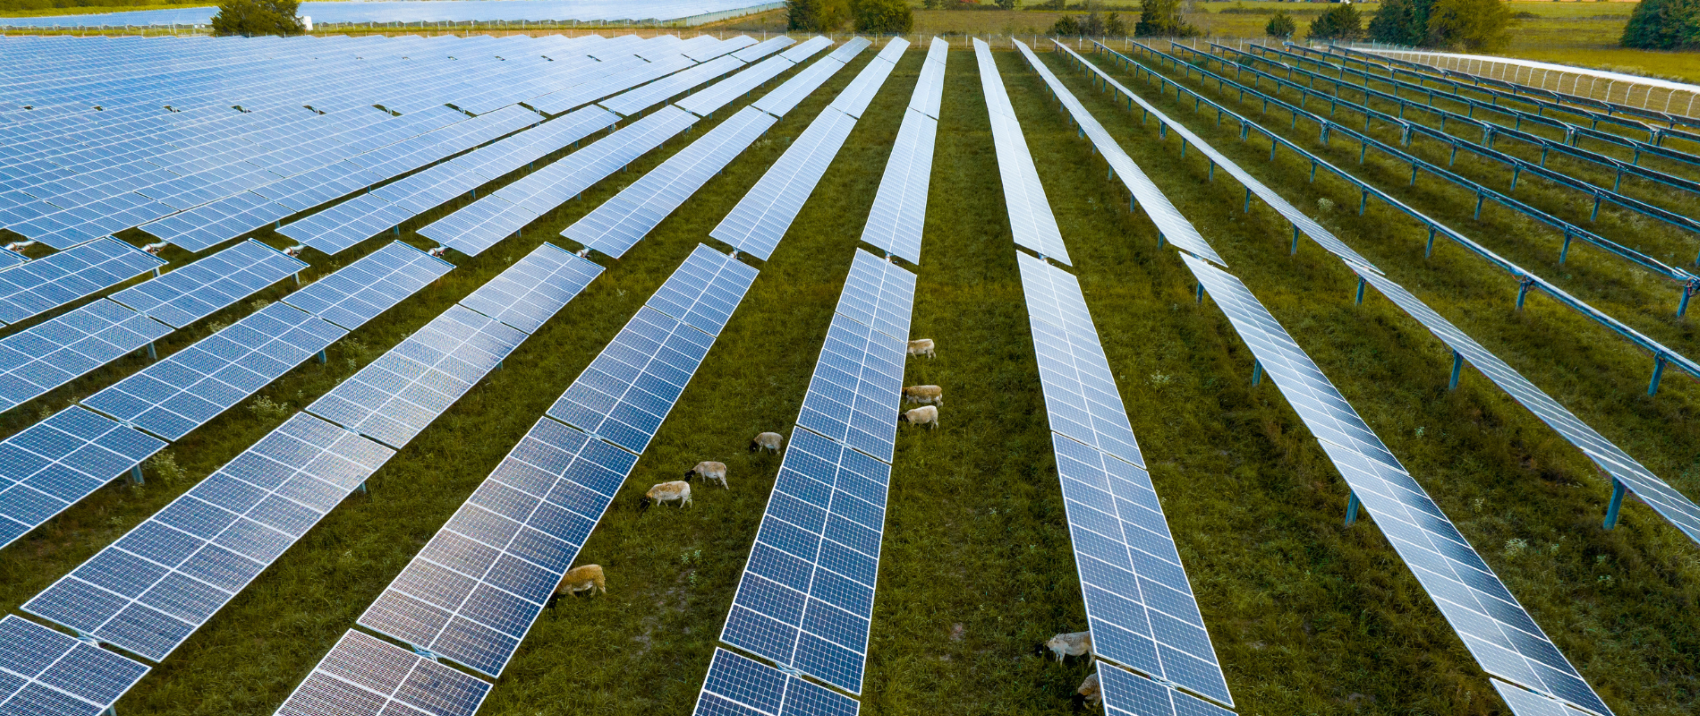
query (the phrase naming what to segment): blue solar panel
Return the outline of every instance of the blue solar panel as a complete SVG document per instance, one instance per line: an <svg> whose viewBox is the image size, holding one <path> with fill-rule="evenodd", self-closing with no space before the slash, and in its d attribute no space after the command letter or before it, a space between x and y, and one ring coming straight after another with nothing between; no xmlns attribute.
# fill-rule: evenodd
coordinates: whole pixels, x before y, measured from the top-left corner
<svg viewBox="0 0 1700 716"><path fill-rule="evenodd" d="M1099 677L1102 703L1107 716L1232 716L1232 712L1216 705L1152 680L1100 661L1095 668Z"/></svg>
<svg viewBox="0 0 1700 716"><path fill-rule="evenodd" d="M906 342L881 333L838 313L833 320L797 421L798 425L885 461L892 460L906 353Z"/></svg>
<svg viewBox="0 0 1700 716"><path fill-rule="evenodd" d="M75 405L0 442L0 548L69 507L164 447L166 443Z"/></svg>
<svg viewBox="0 0 1700 716"><path fill-rule="evenodd" d="M499 676L635 464L637 456L553 421L541 418L471 497L359 620L359 624L493 677Z"/></svg>
<svg viewBox="0 0 1700 716"><path fill-rule="evenodd" d="M293 307L276 302L230 326L82 401L84 405L157 435L175 441L250 396L345 335L347 331Z"/></svg>
<svg viewBox="0 0 1700 716"><path fill-rule="evenodd" d="M645 304L712 336L718 335L756 276L756 269L733 258L699 244L691 255Z"/></svg>
<svg viewBox="0 0 1700 716"><path fill-rule="evenodd" d="M307 264L258 242L250 240L113 295L112 299L171 326L180 328L207 316L306 268Z"/></svg>
<svg viewBox="0 0 1700 716"><path fill-rule="evenodd" d="M535 332L603 271L602 267L545 242L524 258L462 300L460 304L530 334Z"/></svg>
<svg viewBox="0 0 1700 716"><path fill-rule="evenodd" d="M128 353L141 349L153 341L171 332L170 328L109 300L101 299L19 333L0 339L0 408L9 409L39 396Z"/></svg>
<svg viewBox="0 0 1700 716"><path fill-rule="evenodd" d="M388 460L394 451L311 416L298 413L196 486L24 605L23 610L158 662L163 660L342 500Z"/></svg>
<svg viewBox="0 0 1700 716"><path fill-rule="evenodd" d="M854 127L857 120L832 108L822 112L711 232L710 236L764 260L770 257Z"/></svg>
<svg viewBox="0 0 1700 716"><path fill-rule="evenodd" d="M877 330L889 336L906 342L908 338L916 275L859 249L854 254L853 263L836 309L838 313Z"/></svg>
<svg viewBox="0 0 1700 716"><path fill-rule="evenodd" d="M16 323L157 268L167 262L117 239L106 237L37 260L0 271L0 322Z"/></svg>
<svg viewBox="0 0 1700 716"><path fill-rule="evenodd" d="M349 330L357 328L444 275L455 267L451 264L398 241L390 244L284 298L283 302L301 309Z"/></svg>
<svg viewBox="0 0 1700 716"><path fill-rule="evenodd" d="M857 716L860 704L853 699L777 669L726 650L717 648L706 680L693 713L697 716Z"/></svg>
<svg viewBox="0 0 1700 716"><path fill-rule="evenodd" d="M360 632L349 630L276 712L277 716L378 716L473 716L492 687L489 683L406 651Z"/></svg>
<svg viewBox="0 0 1700 716"><path fill-rule="evenodd" d="M94 716L107 713L114 703L150 669L145 665L79 641L72 637L8 614L0 622L0 713L21 716Z"/></svg>

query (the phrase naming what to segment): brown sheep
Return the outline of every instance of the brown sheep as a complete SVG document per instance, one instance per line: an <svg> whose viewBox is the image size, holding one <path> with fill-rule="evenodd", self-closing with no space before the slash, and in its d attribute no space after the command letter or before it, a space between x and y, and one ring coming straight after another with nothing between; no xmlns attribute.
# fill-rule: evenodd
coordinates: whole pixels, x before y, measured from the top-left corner
<svg viewBox="0 0 1700 716"><path fill-rule="evenodd" d="M750 452L755 452L761 450L777 453L781 450L783 443L783 436L778 433L770 432L764 432L757 435L751 442L749 449Z"/></svg>
<svg viewBox="0 0 1700 716"><path fill-rule="evenodd" d="M1089 707L1095 710L1101 710L1102 694L1098 675L1095 671L1088 675L1077 690L1077 695L1072 699L1076 708Z"/></svg>
<svg viewBox="0 0 1700 716"><path fill-rule="evenodd" d="M913 409L899 414L899 421L917 425L927 425L929 429L936 428L939 424L939 413L938 408L930 405Z"/></svg>
<svg viewBox="0 0 1700 716"><path fill-rule="evenodd" d="M907 386L902 389L902 395L905 402L911 402L923 404L929 404L942 406L942 388L936 385Z"/></svg>
<svg viewBox="0 0 1700 716"><path fill-rule="evenodd" d="M1092 653L1092 639L1090 630L1076 633L1060 633L1035 648L1035 652L1041 654L1047 650L1051 651L1059 662L1064 661L1067 657L1086 656Z"/></svg>
<svg viewBox="0 0 1700 716"><path fill-rule="evenodd" d="M650 489L640 501L638 510L641 515L653 504L678 501L681 509L692 503L690 486L688 482L680 481L671 481L657 484Z"/></svg>
<svg viewBox="0 0 1700 716"><path fill-rule="evenodd" d="M913 357L924 356L930 359L935 357L935 342L931 339L917 339L908 342L908 356Z"/></svg>
<svg viewBox="0 0 1700 716"><path fill-rule="evenodd" d="M606 594L605 577L603 568L595 564L578 566L570 570L564 575L552 599L551 604L562 595L576 595L582 592L588 592L594 595L598 593Z"/></svg>
<svg viewBox="0 0 1700 716"><path fill-rule="evenodd" d="M684 481L688 482L697 477L701 477L707 482L718 482L724 489L729 489L727 482L727 468L725 464L720 462L705 461L699 463L691 470L684 472Z"/></svg>

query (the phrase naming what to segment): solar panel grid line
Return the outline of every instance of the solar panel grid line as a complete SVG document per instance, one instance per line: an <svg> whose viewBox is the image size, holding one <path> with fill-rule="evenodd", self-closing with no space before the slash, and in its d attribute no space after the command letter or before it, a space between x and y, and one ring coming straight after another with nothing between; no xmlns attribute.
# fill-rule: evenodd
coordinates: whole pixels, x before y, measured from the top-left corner
<svg viewBox="0 0 1700 716"><path fill-rule="evenodd" d="M347 330L354 330L448 273L454 265L399 241L396 241L284 297L281 301Z"/></svg>
<svg viewBox="0 0 1700 716"><path fill-rule="evenodd" d="M710 233L712 237L763 260L770 257L854 127L856 119L827 107L816 118Z"/></svg>
<svg viewBox="0 0 1700 716"><path fill-rule="evenodd" d="M37 398L123 356L144 348L171 332L171 328L118 303L102 298L0 340L0 409L11 409Z"/></svg>
<svg viewBox="0 0 1700 716"><path fill-rule="evenodd" d="M699 716L858 716L860 702L796 676L722 648L717 648L693 713Z"/></svg>
<svg viewBox="0 0 1700 716"><path fill-rule="evenodd" d="M598 102L599 105L624 117L631 117L648 108L690 91L701 84L742 68L746 64L733 56L724 56L691 67Z"/></svg>
<svg viewBox="0 0 1700 716"><path fill-rule="evenodd" d="M907 341L890 337L841 313L835 314L797 420L798 425L887 462L893 459L905 354Z"/></svg>
<svg viewBox="0 0 1700 716"><path fill-rule="evenodd" d="M974 44L983 90L989 111L1000 176L1013 237L1017 244L1026 247L1042 256L1056 259L1066 264L1071 263L1020 127L987 44L977 39Z"/></svg>
<svg viewBox="0 0 1700 716"><path fill-rule="evenodd" d="M109 713L114 703L150 670L148 666L13 615L0 618L0 712L11 714L51 714L55 716L92 716Z"/></svg>
<svg viewBox="0 0 1700 716"><path fill-rule="evenodd" d="M22 610L156 662L164 660L392 456L395 451L305 413L298 413L154 515L27 602Z"/></svg>
<svg viewBox="0 0 1700 716"><path fill-rule="evenodd" d="M112 295L110 299L175 328L184 327L255 293L307 267L306 263L254 240L249 240Z"/></svg>
<svg viewBox="0 0 1700 716"><path fill-rule="evenodd" d="M490 683L351 629L335 645L275 712L276 716L350 716L354 714L383 714L439 716L474 716L492 687Z"/></svg>
<svg viewBox="0 0 1700 716"><path fill-rule="evenodd" d="M1098 677L1104 712L1109 716L1230 716L1233 712L1212 703L1100 660L1094 668Z"/></svg>
<svg viewBox="0 0 1700 716"><path fill-rule="evenodd" d="M918 265L920 261L925 215L937 126L936 120L920 112L909 110L905 114L861 237L862 241Z"/></svg>
<svg viewBox="0 0 1700 716"><path fill-rule="evenodd" d="M103 237L30 262L17 264L0 271L0 323L17 323L49 311L165 265L165 261L112 237ZM8 251L4 254L18 255Z"/></svg>
<svg viewBox="0 0 1700 716"><path fill-rule="evenodd" d="M1351 488L1485 672L1562 701L1578 709L1604 715L1612 713L1428 495L1294 341L1237 278L1183 253L1181 258L1226 315Z"/></svg>
<svg viewBox="0 0 1700 716"><path fill-rule="evenodd" d="M587 287L604 269L595 263L548 243L543 243L528 255L460 301L461 305L528 334L534 334L550 318Z"/></svg>
<svg viewBox="0 0 1700 716"><path fill-rule="evenodd" d="M793 68L796 64L782 57L771 57L728 78L675 103L676 106L700 117L706 117L783 73Z"/></svg>
<svg viewBox="0 0 1700 716"><path fill-rule="evenodd" d="M0 547L6 546L89 495L119 475L133 469L167 444L163 441L77 406L71 406L17 433L0 442Z"/></svg>

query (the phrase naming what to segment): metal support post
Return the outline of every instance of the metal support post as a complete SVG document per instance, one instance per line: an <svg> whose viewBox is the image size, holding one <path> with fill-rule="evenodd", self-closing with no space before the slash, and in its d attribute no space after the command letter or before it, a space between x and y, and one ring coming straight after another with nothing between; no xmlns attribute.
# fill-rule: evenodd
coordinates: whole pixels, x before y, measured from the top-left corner
<svg viewBox="0 0 1700 716"><path fill-rule="evenodd" d="M1463 357L1458 351L1453 350L1453 364L1449 381L1448 390L1456 390L1460 379L1463 362Z"/></svg>
<svg viewBox="0 0 1700 716"><path fill-rule="evenodd" d="M1677 317L1683 317L1689 304L1691 297L1695 294L1696 290L1700 290L1700 281L1690 280L1682 286L1677 313Z"/></svg>
<svg viewBox="0 0 1700 716"><path fill-rule="evenodd" d="M318 359L321 364L328 364L328 358L327 351L321 350L317 355Z"/></svg>
<svg viewBox="0 0 1700 716"><path fill-rule="evenodd" d="M1663 370L1667 360L1663 354L1659 354L1655 356L1655 366L1651 378L1648 390L1648 395L1652 396L1656 394L1662 375Z"/></svg>
<svg viewBox="0 0 1700 716"><path fill-rule="evenodd" d="M1353 490L1349 495L1348 504L1344 521L1344 525L1348 527L1352 526L1357 519L1361 504L1359 499Z"/></svg>
<svg viewBox="0 0 1700 716"><path fill-rule="evenodd" d="M133 485L141 485L145 484L141 464L137 464L131 468L131 481Z"/></svg>
<svg viewBox="0 0 1700 716"><path fill-rule="evenodd" d="M1626 492L1626 486L1621 481L1614 478L1612 495L1603 524L1603 528L1609 530L1614 528L1617 524L1623 498Z"/></svg>
<svg viewBox="0 0 1700 716"><path fill-rule="evenodd" d="M1433 249L1437 232L1436 228L1432 226L1429 229L1429 233L1425 250L1425 259L1431 258Z"/></svg>
<svg viewBox="0 0 1700 716"><path fill-rule="evenodd" d="M146 345L148 355L150 361L157 361L157 351L154 343L151 342Z"/></svg>
<svg viewBox="0 0 1700 716"><path fill-rule="evenodd" d="M1157 236L1158 242L1159 249L1165 245L1165 237L1162 232L1158 232Z"/></svg>
<svg viewBox="0 0 1700 716"><path fill-rule="evenodd" d="M369 494L369 490L366 482L362 481L355 489L356 492L363 495Z"/></svg>
<svg viewBox="0 0 1700 716"><path fill-rule="evenodd" d="M1300 231L1296 224L1293 225L1291 243L1289 255L1295 255L1299 247Z"/></svg>
<svg viewBox="0 0 1700 716"><path fill-rule="evenodd" d="M1559 264L1563 264L1566 261L1568 252L1572 242L1572 237L1568 228L1564 231L1563 244L1558 262Z"/></svg>
<svg viewBox="0 0 1700 716"><path fill-rule="evenodd" d="M1256 386L1260 384L1262 378L1263 370L1260 361L1254 360L1254 365L1252 381L1252 385Z"/></svg>
<svg viewBox="0 0 1700 716"><path fill-rule="evenodd" d="M1518 294L1516 301L1516 309L1521 310L1524 306L1529 289L1535 284L1529 276L1520 277Z"/></svg>
<svg viewBox="0 0 1700 716"><path fill-rule="evenodd" d="M1363 302L1365 294L1366 281L1360 276L1357 283L1355 301L1355 305L1361 305Z"/></svg>
<svg viewBox="0 0 1700 716"><path fill-rule="evenodd" d="M1195 292L1195 302L1201 305L1205 294L1204 286L1200 283L1196 285Z"/></svg>

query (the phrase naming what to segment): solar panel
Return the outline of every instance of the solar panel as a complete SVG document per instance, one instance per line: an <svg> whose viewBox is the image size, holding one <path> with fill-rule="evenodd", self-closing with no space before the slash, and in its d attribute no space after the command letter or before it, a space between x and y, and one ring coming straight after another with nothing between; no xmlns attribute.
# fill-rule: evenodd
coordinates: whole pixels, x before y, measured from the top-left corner
<svg viewBox="0 0 1700 716"><path fill-rule="evenodd" d="M674 104L680 108L702 117L708 116L782 73L794 67L793 63L781 57L771 57L751 67L747 68Z"/></svg>
<svg viewBox="0 0 1700 716"><path fill-rule="evenodd" d="M862 235L861 240L915 264L919 263L937 125L937 120L919 112L906 111Z"/></svg>
<svg viewBox="0 0 1700 716"><path fill-rule="evenodd" d="M949 46L945 40L935 37L930 42L929 49L908 108L926 115L936 120L939 116L944 75Z"/></svg>
<svg viewBox="0 0 1700 716"><path fill-rule="evenodd" d="M1501 696L1515 716L1587 716L1587 712L1577 709L1566 703L1490 678L1490 683Z"/></svg>
<svg viewBox="0 0 1700 716"><path fill-rule="evenodd" d="M74 301L168 263L115 238L104 237L31 262L15 265L0 272L0 322L16 323Z"/></svg>
<svg viewBox="0 0 1700 716"><path fill-rule="evenodd" d="M252 192L244 192L183 212L170 215L140 226L141 230L186 250L194 252L204 251L260 227L295 213L294 209Z"/></svg>
<svg viewBox="0 0 1700 716"><path fill-rule="evenodd" d="M6 615L0 622L0 713L64 716L95 716L106 713L121 696L149 671L149 667L119 655L82 642L72 637L12 615Z"/></svg>
<svg viewBox="0 0 1700 716"><path fill-rule="evenodd" d="M455 267L451 264L401 242L396 241L285 297L282 301L349 330L357 328L444 275Z"/></svg>
<svg viewBox="0 0 1700 716"><path fill-rule="evenodd" d="M974 45L981 76L982 88L987 102L1000 174L1013 237L1016 243L1044 256L1071 263L1021 130L987 45L976 39Z"/></svg>
<svg viewBox="0 0 1700 716"><path fill-rule="evenodd" d="M165 442L74 405L0 442L0 548L6 545L97 490L113 478L133 468L165 446Z"/></svg>
<svg viewBox="0 0 1700 716"><path fill-rule="evenodd" d="M309 406L307 411L391 446L400 449L503 360L527 335L457 304Z"/></svg>
<svg viewBox="0 0 1700 716"><path fill-rule="evenodd" d="M770 256L854 127L856 119L834 110L824 109L724 219L710 232L710 236L764 260Z"/></svg>
<svg viewBox="0 0 1700 716"><path fill-rule="evenodd" d="M1599 714L1612 713L1551 642L1459 531L1295 342L1237 278L1185 253L1181 258L1222 310L1311 432L1374 520L1481 666L1488 673L1528 689Z"/></svg>
<svg viewBox="0 0 1700 716"><path fill-rule="evenodd" d="M498 678L637 461L637 456L548 419L540 419L470 498L359 619L361 625L490 676Z"/></svg>
<svg viewBox="0 0 1700 716"><path fill-rule="evenodd" d="M828 59L832 59L846 64L864 49L872 45L870 40L857 36L844 43L828 55Z"/></svg>
<svg viewBox="0 0 1700 716"><path fill-rule="evenodd" d="M757 110L746 107L677 153L615 196L561 232L566 237L613 257L619 258L735 158L777 120Z"/></svg>
<svg viewBox="0 0 1700 716"><path fill-rule="evenodd" d="M124 355L147 346L153 341L171 332L170 328L109 300L102 299L0 340L0 409L9 409L40 396Z"/></svg>
<svg viewBox="0 0 1700 716"><path fill-rule="evenodd" d="M858 249L854 255L853 263L836 309L838 313L871 327L893 338L907 343L916 278L914 274Z"/></svg>
<svg viewBox="0 0 1700 716"><path fill-rule="evenodd" d="M794 430L721 639L726 643L785 666L789 666L855 694L861 694L891 466L805 430Z"/></svg>
<svg viewBox="0 0 1700 716"><path fill-rule="evenodd" d="M334 255L393 227L398 225L413 215L409 210L390 202L375 194L367 193L328 209L278 228L277 233L328 254Z"/></svg>
<svg viewBox="0 0 1700 716"><path fill-rule="evenodd" d="M398 716L474 716L490 689L492 684L409 652L357 631L349 630L280 707L275 716L341 716L391 714Z"/></svg>
<svg viewBox="0 0 1700 716"><path fill-rule="evenodd" d="M894 37L880 52L836 98L830 107L854 118L859 119L890 73L903 52L907 49L910 43L900 37Z"/></svg>
<svg viewBox="0 0 1700 716"><path fill-rule="evenodd" d="M832 46L833 42L824 36L816 35L783 51L780 56L794 64L798 64L822 50Z"/></svg>
<svg viewBox="0 0 1700 716"><path fill-rule="evenodd" d="M724 56L689 68L599 102L601 106L620 115L629 117L647 108L692 89L698 85L742 67L744 63L732 56Z"/></svg>
<svg viewBox="0 0 1700 716"><path fill-rule="evenodd" d="M143 283L112 295L112 299L175 328L181 328L207 316L306 268L308 264L256 241L249 240Z"/></svg>
<svg viewBox="0 0 1700 716"><path fill-rule="evenodd" d="M1109 716L1230 716L1234 712L1099 660L1096 665L1104 711Z"/></svg>
<svg viewBox="0 0 1700 716"><path fill-rule="evenodd" d="M603 267L545 242L528 255L461 301L460 305L464 306L529 334L534 333L603 271Z"/></svg>
<svg viewBox="0 0 1700 716"><path fill-rule="evenodd" d="M768 113L776 117L782 117L793 109L845 66L844 62L828 57L810 65L788 79L778 87L752 102L750 106ZM866 47L865 41L856 47Z"/></svg>
<svg viewBox="0 0 1700 716"><path fill-rule="evenodd" d="M347 331L293 307L276 302L226 328L85 399L82 404L174 442L250 396L344 336Z"/></svg>
<svg viewBox="0 0 1700 716"><path fill-rule="evenodd" d="M645 304L711 336L717 336L758 274L756 269L732 257L699 244L688 258Z"/></svg>
<svg viewBox="0 0 1700 716"><path fill-rule="evenodd" d="M855 700L774 668L726 650L717 648L706 680L693 713L698 716L857 716L860 704Z"/></svg>
<svg viewBox="0 0 1700 716"><path fill-rule="evenodd" d="M640 453L664 420L713 342L713 338L645 305L550 409L547 415Z"/></svg>
<svg viewBox="0 0 1700 716"><path fill-rule="evenodd" d="M157 662L163 660L394 454L391 450L312 416L297 414L153 516L26 603L23 610Z"/></svg>
<svg viewBox="0 0 1700 716"><path fill-rule="evenodd" d="M753 62L792 45L795 41L785 35L778 35L764 41L739 50L731 56L745 63Z"/></svg>

